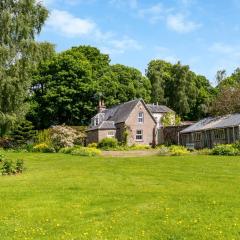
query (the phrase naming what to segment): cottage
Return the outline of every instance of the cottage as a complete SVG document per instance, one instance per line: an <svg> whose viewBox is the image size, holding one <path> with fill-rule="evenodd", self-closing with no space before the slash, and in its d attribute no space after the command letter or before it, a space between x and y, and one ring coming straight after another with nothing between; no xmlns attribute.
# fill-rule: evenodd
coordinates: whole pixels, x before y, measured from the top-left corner
<svg viewBox="0 0 240 240"><path fill-rule="evenodd" d="M108 109L106 109L103 101L99 101L98 113L91 119L91 123L87 131L87 143L99 142L102 139L108 137L113 137L117 138L119 142L127 141L127 145L138 144L146 144L153 145L158 144L158 129L161 125L161 121L162 117L165 113L169 111L174 112L165 106L155 105L151 104L147 106L142 99L138 99L127 102L126 102Z"/></svg>
<svg viewBox="0 0 240 240"><path fill-rule="evenodd" d="M198 149L205 148L211 148L218 144L227 144L232 143L240 139L240 114L232 114L221 117L211 117L203 119L180 132L180 143L185 146Z"/></svg>

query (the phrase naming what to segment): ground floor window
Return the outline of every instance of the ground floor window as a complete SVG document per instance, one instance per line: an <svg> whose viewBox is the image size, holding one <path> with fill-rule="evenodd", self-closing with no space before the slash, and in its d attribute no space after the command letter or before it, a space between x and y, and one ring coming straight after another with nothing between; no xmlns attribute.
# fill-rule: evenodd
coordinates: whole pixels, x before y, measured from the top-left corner
<svg viewBox="0 0 240 240"><path fill-rule="evenodd" d="M143 139L143 130L136 130L136 141L142 141Z"/></svg>
<svg viewBox="0 0 240 240"><path fill-rule="evenodd" d="M214 135L215 139L220 140L226 139L225 138L225 133L224 129L216 129L218 130L214 130Z"/></svg>
<svg viewBox="0 0 240 240"><path fill-rule="evenodd" d="M196 132L195 134L194 132L194 141L197 142L201 141L201 133L200 132Z"/></svg>
<svg viewBox="0 0 240 240"><path fill-rule="evenodd" d="M108 131L107 136L107 137L112 138L115 136L115 131Z"/></svg>

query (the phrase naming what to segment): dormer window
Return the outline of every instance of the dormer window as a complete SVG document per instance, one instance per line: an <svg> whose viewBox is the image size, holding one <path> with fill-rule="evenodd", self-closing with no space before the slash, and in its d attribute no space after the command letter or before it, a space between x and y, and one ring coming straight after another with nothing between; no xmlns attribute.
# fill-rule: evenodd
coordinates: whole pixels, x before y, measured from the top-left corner
<svg viewBox="0 0 240 240"><path fill-rule="evenodd" d="M138 123L143 123L144 121L144 113L143 112L139 112L138 115Z"/></svg>
<svg viewBox="0 0 240 240"><path fill-rule="evenodd" d="M99 118L97 116L94 120L94 124L96 127L99 123Z"/></svg>

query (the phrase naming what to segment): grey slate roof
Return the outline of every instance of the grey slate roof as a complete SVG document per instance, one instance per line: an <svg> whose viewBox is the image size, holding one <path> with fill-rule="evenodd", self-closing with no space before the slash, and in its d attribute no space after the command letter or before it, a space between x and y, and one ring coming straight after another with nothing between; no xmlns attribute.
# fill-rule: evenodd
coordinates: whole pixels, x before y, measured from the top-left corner
<svg viewBox="0 0 240 240"><path fill-rule="evenodd" d="M150 104L146 104L146 105L152 114L153 113L161 113L174 112L173 110L164 105L158 105Z"/></svg>
<svg viewBox="0 0 240 240"><path fill-rule="evenodd" d="M140 100L141 99L138 99L134 100L120 104L109 109L104 110L103 112L105 115L105 116L104 120L111 121L115 121L113 122L118 123L124 122L126 121L129 115Z"/></svg>
<svg viewBox="0 0 240 240"><path fill-rule="evenodd" d="M112 130L116 129L114 122L115 121L103 121L100 125L96 126L92 126L87 130L91 130L100 129L105 130L107 129Z"/></svg>
<svg viewBox="0 0 240 240"><path fill-rule="evenodd" d="M120 104L105 110L101 112L101 114L103 117L103 122L100 124L96 126L91 126L88 128L88 132L89 131L97 129L116 129L115 124L118 123L125 122L132 111L133 109L141 99L138 99L134 100Z"/></svg>
<svg viewBox="0 0 240 240"><path fill-rule="evenodd" d="M201 131L205 130L223 128L236 126L240 126L240 114L238 113L236 114L232 114L220 117L211 117L203 119L187 128L181 131L180 133L187 133Z"/></svg>

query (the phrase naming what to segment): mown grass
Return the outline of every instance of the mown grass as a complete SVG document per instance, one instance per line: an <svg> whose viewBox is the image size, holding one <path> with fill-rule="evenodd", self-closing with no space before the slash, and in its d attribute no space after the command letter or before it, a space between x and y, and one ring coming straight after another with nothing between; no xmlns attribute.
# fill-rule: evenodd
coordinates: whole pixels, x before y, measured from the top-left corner
<svg viewBox="0 0 240 240"><path fill-rule="evenodd" d="M172 157L109 158L97 157L92 158L72 156L61 154L7 153L8 158L25 158L26 171L21 175L0 177L0 239L6 240L25 239L53 240L116 239L120 240L135 239L177 240L188 239L197 240L210 239L240 239L240 157L196 156Z"/></svg>

